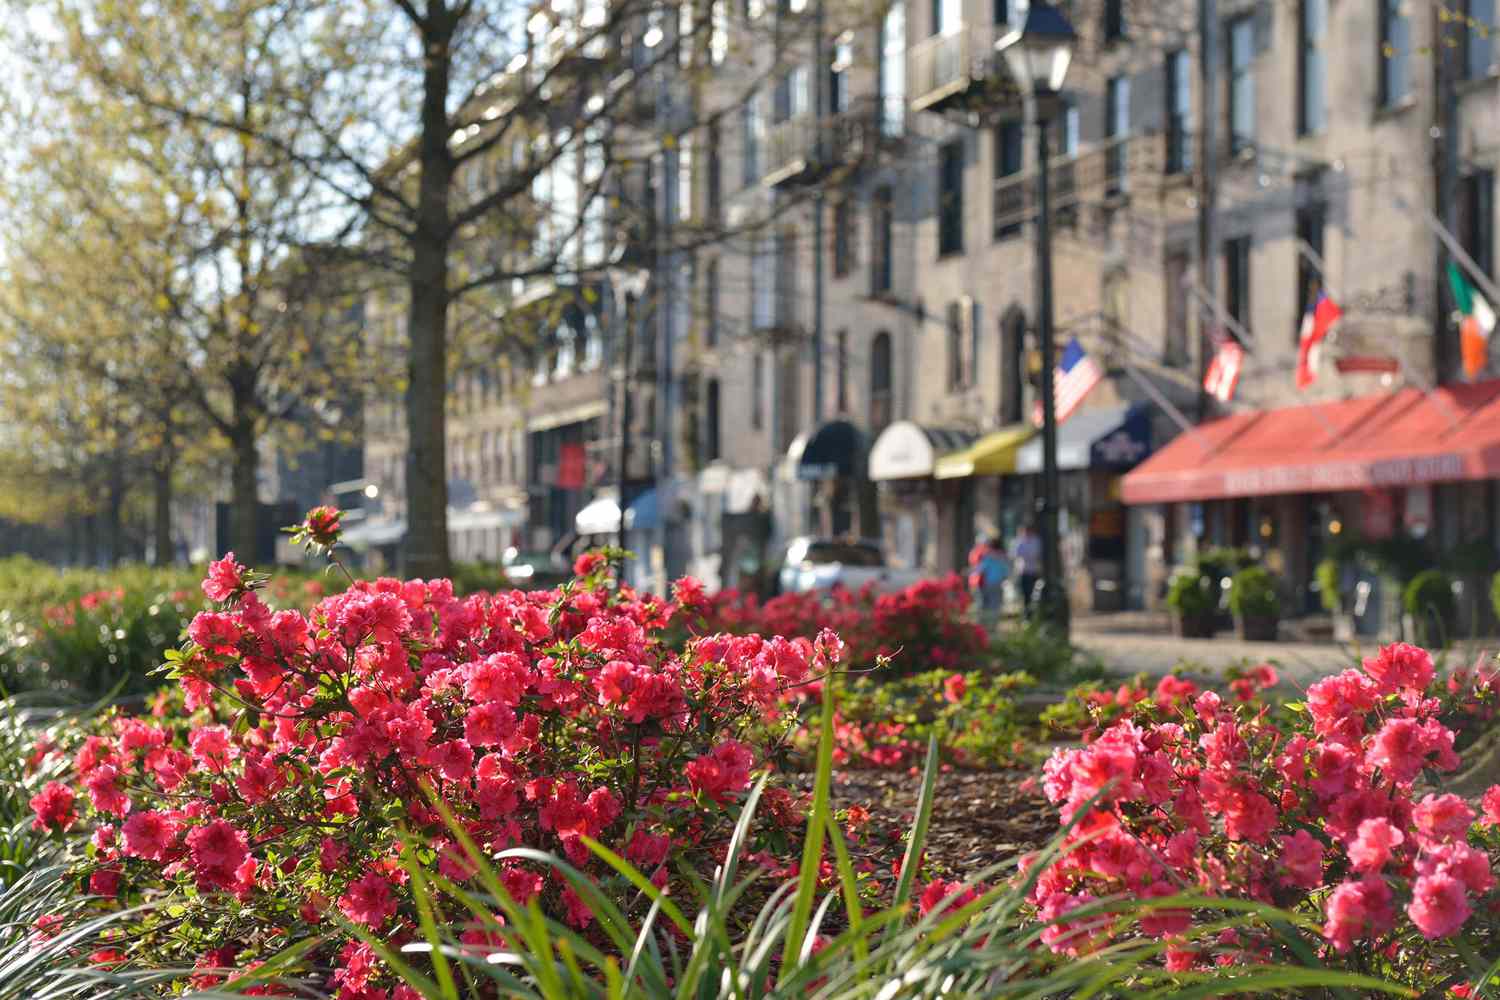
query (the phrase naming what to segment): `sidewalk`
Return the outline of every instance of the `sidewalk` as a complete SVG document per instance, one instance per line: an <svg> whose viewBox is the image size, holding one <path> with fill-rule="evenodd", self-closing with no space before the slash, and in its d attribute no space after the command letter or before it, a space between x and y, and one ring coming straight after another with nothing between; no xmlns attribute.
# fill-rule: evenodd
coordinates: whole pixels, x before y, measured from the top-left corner
<svg viewBox="0 0 1500 1000"><path fill-rule="evenodd" d="M1072 620L1072 642L1099 657L1112 672L1165 674L1181 663L1194 672L1217 675L1234 664L1270 662L1277 666L1284 680L1300 686L1356 665L1362 657L1374 653L1374 644L1353 645L1331 640L1311 641L1245 642L1228 632L1211 639L1185 639L1172 636L1167 615L1147 612L1127 612L1117 614L1081 615ZM1497 640L1457 644L1448 654L1449 660L1472 662L1476 657L1497 652Z"/></svg>

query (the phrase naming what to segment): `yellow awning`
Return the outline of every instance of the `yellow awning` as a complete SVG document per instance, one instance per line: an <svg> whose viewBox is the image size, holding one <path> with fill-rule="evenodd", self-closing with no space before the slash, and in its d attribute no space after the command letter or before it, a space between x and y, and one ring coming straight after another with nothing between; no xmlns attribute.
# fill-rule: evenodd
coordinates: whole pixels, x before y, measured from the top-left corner
<svg viewBox="0 0 1500 1000"><path fill-rule="evenodd" d="M1015 472L1018 451L1037 431L1031 424L1013 424L1001 428L981 438L968 448L939 457L935 463L933 475L939 479L960 478L979 475L1000 475Z"/></svg>

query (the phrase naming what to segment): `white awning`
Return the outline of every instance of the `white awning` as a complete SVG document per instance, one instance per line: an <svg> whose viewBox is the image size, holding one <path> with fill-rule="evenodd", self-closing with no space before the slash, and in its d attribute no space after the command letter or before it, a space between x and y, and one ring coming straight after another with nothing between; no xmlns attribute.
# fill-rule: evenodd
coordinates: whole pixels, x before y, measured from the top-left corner
<svg viewBox="0 0 1500 1000"><path fill-rule="evenodd" d="M1128 405L1077 411L1057 428L1057 450L1058 468L1062 470L1088 469L1091 464L1091 448L1094 442L1110 434L1123 424L1130 409ZM1043 467L1042 438L1038 435L1022 447L1017 454L1016 474L1032 474L1041 472Z"/></svg>
<svg viewBox="0 0 1500 1000"><path fill-rule="evenodd" d="M407 528L405 519L363 521L342 532L341 541L350 547L356 549L382 546L399 542L405 535Z"/></svg>
<svg viewBox="0 0 1500 1000"><path fill-rule="evenodd" d="M958 430L925 427L910 421L898 421L886 427L877 438L871 449L868 463L870 480L877 481L923 478L932 476L937 455L959 451L973 443L974 435Z"/></svg>
<svg viewBox="0 0 1500 1000"><path fill-rule="evenodd" d="M765 502L770 495L770 488L765 475L761 470L753 468L736 469L731 473L725 494L725 511L732 514L740 514L750 511L758 498Z"/></svg>
<svg viewBox="0 0 1500 1000"><path fill-rule="evenodd" d="M450 510L448 517L448 529L450 533L459 531L480 530L517 526L522 523L522 517L519 511L486 507L472 508L458 510Z"/></svg>
<svg viewBox="0 0 1500 1000"><path fill-rule="evenodd" d="M575 517L575 529L579 535L610 534L618 533L621 516L619 505L615 497L611 495L597 496L582 508Z"/></svg>

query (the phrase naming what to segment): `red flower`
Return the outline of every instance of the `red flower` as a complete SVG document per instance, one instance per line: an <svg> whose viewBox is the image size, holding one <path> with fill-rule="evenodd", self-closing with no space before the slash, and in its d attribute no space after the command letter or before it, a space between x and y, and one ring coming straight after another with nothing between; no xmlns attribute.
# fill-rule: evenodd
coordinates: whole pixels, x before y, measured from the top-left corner
<svg viewBox="0 0 1500 1000"><path fill-rule="evenodd" d="M963 674L953 674L944 680L944 697L946 701L954 704L961 702L967 692L967 681Z"/></svg>
<svg viewBox="0 0 1500 1000"><path fill-rule="evenodd" d="M318 506L308 511L300 529L313 543L326 547L331 547L337 543L341 527L340 523L342 511L329 506Z"/></svg>
<svg viewBox="0 0 1500 1000"><path fill-rule="evenodd" d="M696 791L706 794L716 802L725 802L730 794L744 790L749 784L749 774L755 760L749 749L741 743L731 740L721 744L708 754L697 758L686 766L685 771L690 786Z"/></svg>
<svg viewBox="0 0 1500 1000"><path fill-rule="evenodd" d="M1413 899L1406 909L1414 925L1429 939L1448 937L1458 931L1467 920L1471 913L1463 882L1448 874L1432 874L1419 877L1413 887Z"/></svg>
<svg viewBox="0 0 1500 1000"><path fill-rule="evenodd" d="M397 912L397 904L392 892L391 883L382 875L372 872L350 884L338 904L341 911L350 921L362 924L372 929L379 929Z"/></svg>
<svg viewBox="0 0 1500 1000"><path fill-rule="evenodd" d="M202 591L209 600L219 602L227 601L240 592L244 586L244 577L245 567L236 562L234 553L230 550L222 559L210 563L205 579L201 583Z"/></svg>
<svg viewBox="0 0 1500 1000"><path fill-rule="evenodd" d="M47 783L41 791L30 799L30 806L35 815L32 824L32 828L39 831L53 830L66 831L77 819L74 809L75 796L72 790L65 784L55 780Z"/></svg>
<svg viewBox="0 0 1500 1000"><path fill-rule="evenodd" d="M238 880L237 870L248 857L248 843L245 834L228 821L220 819L191 830L186 837L191 864L201 885L228 888L234 887Z"/></svg>
<svg viewBox="0 0 1500 1000"><path fill-rule="evenodd" d="M137 811L126 820L121 829L124 837L124 853L129 856L138 857L156 861L163 861L176 839L177 826L170 818L159 812L151 811Z"/></svg>

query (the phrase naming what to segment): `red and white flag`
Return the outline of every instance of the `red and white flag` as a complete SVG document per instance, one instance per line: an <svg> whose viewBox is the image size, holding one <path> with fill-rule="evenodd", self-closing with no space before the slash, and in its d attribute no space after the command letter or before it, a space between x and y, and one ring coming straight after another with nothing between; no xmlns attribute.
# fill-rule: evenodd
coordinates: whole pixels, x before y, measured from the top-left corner
<svg viewBox="0 0 1500 1000"><path fill-rule="evenodd" d="M1103 371L1084 351L1075 337L1065 347L1054 371L1054 403L1057 423L1062 424L1081 403L1086 396L1104 377ZM1040 426L1043 422L1042 406L1039 400L1034 406L1032 415L1034 424Z"/></svg>
<svg viewBox="0 0 1500 1000"><path fill-rule="evenodd" d="M1299 390L1307 388L1317 378L1318 356L1322 342L1342 314L1338 305L1321 290L1304 315L1300 331L1298 359L1295 378L1295 384Z"/></svg>
<svg viewBox="0 0 1500 1000"><path fill-rule="evenodd" d="M1228 403L1233 397L1242 371L1245 355L1244 349L1234 338L1225 337L1220 342L1217 350L1206 371L1203 384L1206 391L1221 402Z"/></svg>

